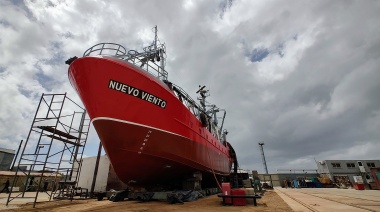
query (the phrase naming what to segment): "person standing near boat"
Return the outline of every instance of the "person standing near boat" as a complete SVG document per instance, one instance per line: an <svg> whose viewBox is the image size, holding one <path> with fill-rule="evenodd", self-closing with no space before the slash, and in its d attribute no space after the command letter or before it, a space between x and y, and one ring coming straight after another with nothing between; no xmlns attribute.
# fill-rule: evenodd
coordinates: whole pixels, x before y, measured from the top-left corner
<svg viewBox="0 0 380 212"><path fill-rule="evenodd" d="M263 194L262 187L260 179L257 175L254 175L253 177L253 181L254 193L257 194L255 193L260 192L262 194Z"/></svg>
<svg viewBox="0 0 380 212"><path fill-rule="evenodd" d="M43 187L43 192L46 192L48 187L48 183L49 184L47 179L45 179Z"/></svg>
<svg viewBox="0 0 380 212"><path fill-rule="evenodd" d="M8 177L7 180L4 184L4 188L2 189L0 193L2 193L5 189L6 193L9 193L9 188L10 184L9 179Z"/></svg>

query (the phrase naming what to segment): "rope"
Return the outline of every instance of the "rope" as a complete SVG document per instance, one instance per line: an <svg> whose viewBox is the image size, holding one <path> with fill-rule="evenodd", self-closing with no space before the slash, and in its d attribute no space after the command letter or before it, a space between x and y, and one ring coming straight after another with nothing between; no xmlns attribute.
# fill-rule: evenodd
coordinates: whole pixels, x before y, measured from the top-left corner
<svg viewBox="0 0 380 212"><path fill-rule="evenodd" d="M222 188L218 181L216 177L216 175L213 169L211 168L213 174L217 184L220 189L221 191L222 189ZM211 150L207 151L210 163L210 167L212 167L211 164L210 152L209 151Z"/></svg>

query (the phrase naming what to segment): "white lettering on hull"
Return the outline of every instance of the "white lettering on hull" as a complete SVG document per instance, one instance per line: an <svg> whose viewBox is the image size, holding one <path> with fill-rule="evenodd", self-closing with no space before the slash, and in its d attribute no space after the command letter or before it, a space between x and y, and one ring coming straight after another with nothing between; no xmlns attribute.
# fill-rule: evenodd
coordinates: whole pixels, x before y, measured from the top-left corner
<svg viewBox="0 0 380 212"><path fill-rule="evenodd" d="M142 90L117 81L111 79L109 82L108 88L112 89L113 90L119 91L128 95L130 95L136 97L153 104L164 109L165 107L166 109L167 102L164 100L147 92Z"/></svg>

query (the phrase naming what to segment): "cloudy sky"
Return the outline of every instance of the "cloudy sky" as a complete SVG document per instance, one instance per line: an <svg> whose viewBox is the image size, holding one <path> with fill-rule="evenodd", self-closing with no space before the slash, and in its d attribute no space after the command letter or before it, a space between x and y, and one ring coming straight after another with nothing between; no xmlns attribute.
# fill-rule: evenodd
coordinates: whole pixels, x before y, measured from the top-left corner
<svg viewBox="0 0 380 212"><path fill-rule="evenodd" d="M100 42L110 42L119 43L130 49L139 49L153 40L152 26L158 26L160 40L166 43L167 48L169 80L182 87L194 98L199 85L206 85L211 93L209 101L227 110L225 127L229 130L228 139L235 148L241 168L264 171L258 142L263 142L268 166L270 173L283 168L316 169L315 160L338 159L380 159L380 1L321 0L317 1L280 1L272 0L254 1L210 0L204 1L182 0L144 1L58 0L46 1L18 0L12 1L2 0L0 7L0 147L17 149L20 140L26 138L42 93L67 93L71 99L81 102L67 79L67 66L64 61L73 56L81 56L87 48ZM98 142L97 134L92 129L85 155L90 156L96 155Z"/></svg>

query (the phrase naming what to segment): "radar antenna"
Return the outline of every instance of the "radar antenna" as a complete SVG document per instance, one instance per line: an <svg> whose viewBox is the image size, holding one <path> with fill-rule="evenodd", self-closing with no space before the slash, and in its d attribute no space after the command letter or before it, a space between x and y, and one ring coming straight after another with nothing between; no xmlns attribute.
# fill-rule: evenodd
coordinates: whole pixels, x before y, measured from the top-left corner
<svg viewBox="0 0 380 212"><path fill-rule="evenodd" d="M206 97L210 96L206 94L210 91L209 90L205 90L205 87L207 86L203 86L199 85L199 90L195 93L199 93L200 95L201 96L197 99L199 100L204 112L206 112Z"/></svg>

